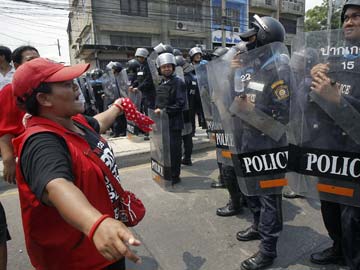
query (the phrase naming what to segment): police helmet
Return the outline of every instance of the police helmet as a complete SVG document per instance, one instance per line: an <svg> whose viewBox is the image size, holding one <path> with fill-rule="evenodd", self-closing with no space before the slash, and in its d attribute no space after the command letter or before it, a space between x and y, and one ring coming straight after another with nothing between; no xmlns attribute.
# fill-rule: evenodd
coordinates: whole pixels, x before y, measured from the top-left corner
<svg viewBox="0 0 360 270"><path fill-rule="evenodd" d="M112 65L112 69L116 72L121 72L123 68L122 64L118 62L114 62L113 67Z"/></svg>
<svg viewBox="0 0 360 270"><path fill-rule="evenodd" d="M163 53L173 53L173 49L174 50L172 46L168 44L165 44L162 43L158 44L155 48L154 46L154 51L159 55Z"/></svg>
<svg viewBox="0 0 360 270"><path fill-rule="evenodd" d="M140 66L140 65L139 61L135 59L132 59L128 61L127 64L127 69L130 71L136 71Z"/></svg>
<svg viewBox="0 0 360 270"><path fill-rule="evenodd" d="M348 10L346 9L352 6L359 7L360 7L360 0L346 0L343 7L341 15L341 22L343 23L345 18L344 18L346 10Z"/></svg>
<svg viewBox="0 0 360 270"><path fill-rule="evenodd" d="M174 56L181 56L184 54L178 49L177 48L173 49L173 52L172 52Z"/></svg>
<svg viewBox="0 0 360 270"><path fill-rule="evenodd" d="M100 68L96 68L91 71L91 76L96 78L100 78L103 74L103 70L99 69Z"/></svg>
<svg viewBox="0 0 360 270"><path fill-rule="evenodd" d="M212 59L213 58L217 58L220 57L225 54L229 51L229 48L227 47L218 47L218 48L214 50L211 54Z"/></svg>
<svg viewBox="0 0 360 270"><path fill-rule="evenodd" d="M116 63L112 61L110 61L106 66L106 70L111 70L112 69L114 64Z"/></svg>
<svg viewBox="0 0 360 270"><path fill-rule="evenodd" d="M181 67L185 65L186 61L185 58L181 55L177 55L176 57L175 55L176 65Z"/></svg>
<svg viewBox="0 0 360 270"><path fill-rule="evenodd" d="M200 53L202 57L203 54L202 49L199 47L192 47L194 48L190 49L189 54L190 58L193 58L194 55L199 53L199 55Z"/></svg>
<svg viewBox="0 0 360 270"><path fill-rule="evenodd" d="M144 48L138 48L135 53L135 57L140 57L147 58L149 54L148 50Z"/></svg>
<svg viewBox="0 0 360 270"><path fill-rule="evenodd" d="M160 55L159 55L157 59L156 60L156 64L158 68L159 68L164 65L168 64L172 64L175 68L176 64L176 60L174 55L170 53L164 53Z"/></svg>
<svg viewBox="0 0 360 270"><path fill-rule="evenodd" d="M278 41L279 42L283 42L285 38L285 30L282 24L277 20L269 16L265 16L260 18L258 15L254 15L254 22L252 24L253 28L246 32L240 35L241 39L245 41L249 41L250 37L256 35L256 43L258 47L274 42Z"/></svg>

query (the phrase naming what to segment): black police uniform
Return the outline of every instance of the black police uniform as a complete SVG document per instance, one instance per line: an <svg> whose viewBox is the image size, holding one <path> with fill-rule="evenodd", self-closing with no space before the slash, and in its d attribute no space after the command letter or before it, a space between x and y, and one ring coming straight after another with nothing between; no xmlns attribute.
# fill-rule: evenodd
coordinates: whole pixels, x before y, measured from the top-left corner
<svg viewBox="0 0 360 270"><path fill-rule="evenodd" d="M142 99L141 112L145 113L147 115L148 113L148 109L154 109L156 92L155 89L149 66L147 61L143 62L145 63L140 64L140 67L137 73L135 87L137 87L142 93Z"/></svg>
<svg viewBox="0 0 360 270"><path fill-rule="evenodd" d="M244 201L244 196L241 191L238 184L236 175L235 170L232 164L232 160L227 161L221 160L223 163L218 162L220 174L225 185L230 195L230 199L226 206L217 209L216 214L220 216L230 216L238 214L241 212ZM222 151L230 151L231 142L239 138L241 141L241 133L234 134L237 138L227 139L217 139L223 137L227 138L234 135L232 134L226 134L223 129L217 129L213 131L215 136L217 155L222 155ZM219 113L215 111L214 113Z"/></svg>
<svg viewBox="0 0 360 270"><path fill-rule="evenodd" d="M194 134L194 124L192 121L192 109L191 109L193 105L190 105L190 100L194 98L193 97L194 79L191 73L188 72L184 74L185 85L186 87L186 94L188 106L188 109L183 111L184 124L189 123L191 123L192 128L192 132L188 134L182 136L182 138L184 146L184 161L190 162L193 149L193 142L192 138Z"/></svg>
<svg viewBox="0 0 360 270"><path fill-rule="evenodd" d="M83 94L85 101L85 110L84 114L89 116L93 116L96 115L96 112L93 107L93 102L94 102L91 94L91 90L88 88L90 87L87 82L85 77L84 79L83 77L83 83L79 85L81 85L81 90Z"/></svg>
<svg viewBox="0 0 360 270"><path fill-rule="evenodd" d="M179 181L180 171L181 167L182 145L182 141L181 132L184 127L183 110L185 106L186 98L186 87L184 82L180 78L173 74L168 78L163 79L159 86L157 87L156 92L156 100L155 107L160 109L164 109L168 115L169 121L170 148L171 162L171 172L172 182L175 183Z"/></svg>
<svg viewBox="0 0 360 270"><path fill-rule="evenodd" d="M265 55L258 59L261 64L254 69L258 71L253 76L253 80L259 82L264 82L262 94L258 96L258 91L247 88L245 90L248 97L254 103L255 108L264 112L275 120L285 124L289 121L290 90L289 87L290 83L290 69L287 58L282 62L280 55L268 56ZM269 257L275 258L277 254L276 246L279 235L282 229L282 198L281 194L273 194L275 195L246 196L248 206L254 216L254 220L253 227L259 232L261 239L260 252ZM243 129L241 151L243 153L254 152L259 150L280 148L287 144L285 135L277 142L272 139L258 130L244 123L245 128ZM279 60L275 65L275 59ZM268 175L270 180L272 176Z"/></svg>
<svg viewBox="0 0 360 270"><path fill-rule="evenodd" d="M104 111L104 104L102 96L103 96L104 92L102 84L102 82L100 79L96 79L90 81L93 91L95 98L95 104L96 108L98 111L98 113L100 113Z"/></svg>
<svg viewBox="0 0 360 270"><path fill-rule="evenodd" d="M121 114L121 115L117 117L113 124L112 129L114 133L114 136L117 136L122 135L122 136L126 135L127 124L127 120L126 119L125 114ZM121 95L119 83L117 78L115 75L115 86L114 84L115 90L114 101L119 98L120 98L124 97Z"/></svg>
<svg viewBox="0 0 360 270"><path fill-rule="evenodd" d="M190 114L192 126L192 135L194 136L196 128L195 121L195 116L198 110L197 107L198 105L196 97L198 92L199 92L198 84L195 72L194 70L193 70L185 74L184 75L187 88L187 92L189 105Z"/></svg>
<svg viewBox="0 0 360 270"><path fill-rule="evenodd" d="M312 260L315 262L324 259L326 263L341 263L343 256L348 266L352 269L360 269L360 208L324 200L321 200L321 211L324 224L333 242L332 250L328 257L320 252L312 254ZM306 117L305 128L304 126L306 140L301 144L305 147L324 149L335 151L360 153L360 145L356 144L351 137L346 134L316 103L312 101L308 94L310 90L311 83L309 79L305 79L304 87L298 91L304 94L303 101L305 105L304 110ZM358 111L360 111L360 79L357 78L359 73L360 65L360 56L349 55L345 57L343 56L329 58L330 69L327 75L333 80L339 83L341 91L342 98L353 106ZM342 63L354 60L354 66L357 72L355 73L344 70ZM320 181L328 181L321 178ZM343 106L342 101L339 106Z"/></svg>

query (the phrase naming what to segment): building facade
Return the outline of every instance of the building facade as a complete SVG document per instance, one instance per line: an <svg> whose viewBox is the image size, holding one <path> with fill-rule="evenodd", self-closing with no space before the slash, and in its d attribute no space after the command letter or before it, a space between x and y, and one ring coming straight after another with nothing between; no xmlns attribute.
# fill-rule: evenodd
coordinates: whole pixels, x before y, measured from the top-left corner
<svg viewBox="0 0 360 270"><path fill-rule="evenodd" d="M222 18L221 0L212 0L211 3L211 12L212 21L211 19L212 42L213 48L218 47L222 45L222 31L221 27L223 22L225 27L226 33L226 46L232 46L242 41L239 36L239 33L246 31L248 27L248 0L226 0L226 17Z"/></svg>
<svg viewBox="0 0 360 270"><path fill-rule="evenodd" d="M286 31L286 35L285 44L290 48L292 40L294 36L297 32L302 32L304 29L305 4L305 0L249 0L249 23L252 19L254 14L258 14L260 16L271 16L275 18L279 18L279 20L284 26Z"/></svg>
<svg viewBox="0 0 360 270"><path fill-rule="evenodd" d="M152 48L161 42L170 44L175 47L185 51L194 46L199 45L205 48L211 48L210 15L210 8L208 1L196 0L110 0L103 1L86 0L69 0L71 9L68 26L69 44L71 52L71 63L85 62L103 68L110 60L124 62L133 57L137 47Z"/></svg>
<svg viewBox="0 0 360 270"><path fill-rule="evenodd" d="M91 63L92 67L104 68L109 61L125 62L133 57L137 47L144 47L150 49L161 42L169 44L186 52L190 48L194 46L200 46L204 49L212 49L221 45L221 25L223 21L226 29L226 40L227 46L231 46L241 41L238 34L247 30L254 13L262 16L267 15L275 17L279 16L287 32L286 44L290 46L293 35L302 30L305 10L305 0L226 0L226 17L221 17L221 0L108 0L104 1L88 0L69 0L70 9L68 29L71 64L84 62Z"/></svg>

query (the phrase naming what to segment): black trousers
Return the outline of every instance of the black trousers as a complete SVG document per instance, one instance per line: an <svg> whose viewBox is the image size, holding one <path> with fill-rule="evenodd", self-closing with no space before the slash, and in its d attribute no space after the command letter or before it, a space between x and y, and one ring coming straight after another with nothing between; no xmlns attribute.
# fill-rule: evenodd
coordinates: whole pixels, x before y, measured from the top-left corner
<svg viewBox="0 0 360 270"><path fill-rule="evenodd" d="M126 134L127 126L127 121L125 115L126 114L122 114L116 118L112 126L112 129L115 135L117 136L121 134Z"/></svg>
<svg viewBox="0 0 360 270"><path fill-rule="evenodd" d="M172 178L176 178L180 176L181 165L182 149L182 142L181 129L170 129L170 146L171 166L171 176Z"/></svg>
<svg viewBox="0 0 360 270"><path fill-rule="evenodd" d="M182 135L182 139L184 147L184 159L189 160L191 160L192 150L193 152L193 146L192 135L191 133L183 136Z"/></svg>
<svg viewBox="0 0 360 270"><path fill-rule="evenodd" d="M246 198L249 208L253 214L254 220L253 227L259 231L261 237L260 252L266 255L274 258L277 257L277 241L283 226L282 209L282 195L277 194L275 195L251 196L247 196Z"/></svg>
<svg viewBox="0 0 360 270"><path fill-rule="evenodd" d="M241 192L238 184L236 175L234 167L225 165L222 165L222 169L221 167L222 172L221 174L224 182L229 193L230 197L230 198L235 209L239 209L241 206L241 200L243 196L242 192Z"/></svg>
<svg viewBox="0 0 360 270"><path fill-rule="evenodd" d="M321 201L321 210L323 218L324 224L328 232L330 237L334 242L333 247L339 251L341 251L345 259L346 263L350 268L352 270L356 270L360 269L360 208L326 201Z"/></svg>
<svg viewBox="0 0 360 270"><path fill-rule="evenodd" d="M7 223L6 218L5 211L0 201L0 245L4 245L7 241L11 240L11 238L7 227Z"/></svg>

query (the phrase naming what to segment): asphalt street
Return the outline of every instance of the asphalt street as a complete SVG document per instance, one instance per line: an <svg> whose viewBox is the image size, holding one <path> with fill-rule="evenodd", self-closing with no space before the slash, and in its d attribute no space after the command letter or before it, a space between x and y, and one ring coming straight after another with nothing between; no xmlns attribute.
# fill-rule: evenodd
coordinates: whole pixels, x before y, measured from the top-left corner
<svg viewBox="0 0 360 270"><path fill-rule="evenodd" d="M134 249L137 254L141 256L143 264L138 266L128 262L127 270L232 270L239 269L241 261L256 252L260 241L246 242L240 242L236 240L235 235L237 231L244 229L251 225L252 216L248 209L238 216L230 217L219 217L215 215L216 208L225 205L228 200L228 195L225 189L211 189L210 184L218 175L214 150L195 154L193 160L193 167L183 167L181 172L182 182L169 190L164 190L152 180L150 168L150 164L146 164L119 169L124 187L134 192L141 198L147 209L146 216L140 224L132 229L142 242L142 246ZM271 269L324 269L333 270L346 268L333 265L320 267L309 262L309 257L312 252L320 250L331 244L327 235L321 219L319 202L300 198L291 200L283 199L284 228L278 243L278 257ZM33 268L29 262L24 244L17 190L1 181L0 190L0 199L4 206L12 239L8 244L9 249L8 270L28 270ZM0 179L3 168L0 166Z"/></svg>

